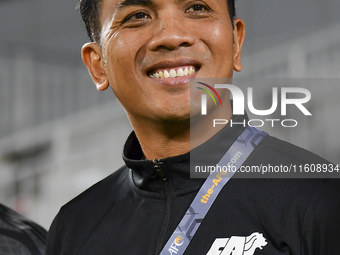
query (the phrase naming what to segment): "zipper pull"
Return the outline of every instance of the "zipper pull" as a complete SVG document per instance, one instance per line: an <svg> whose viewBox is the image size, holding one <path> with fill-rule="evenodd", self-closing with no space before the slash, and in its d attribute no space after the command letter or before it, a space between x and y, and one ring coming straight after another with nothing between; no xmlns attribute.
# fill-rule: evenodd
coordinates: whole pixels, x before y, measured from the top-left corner
<svg viewBox="0 0 340 255"><path fill-rule="evenodd" d="M156 159L153 160L154 168L159 176L163 181L166 181L167 179L165 176L161 166L162 166L163 162L160 161Z"/></svg>

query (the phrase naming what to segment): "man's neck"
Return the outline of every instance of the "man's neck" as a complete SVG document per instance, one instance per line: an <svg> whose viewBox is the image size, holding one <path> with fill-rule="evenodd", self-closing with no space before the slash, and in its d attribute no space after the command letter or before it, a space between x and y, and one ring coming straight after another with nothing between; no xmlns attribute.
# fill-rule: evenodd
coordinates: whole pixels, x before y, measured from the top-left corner
<svg viewBox="0 0 340 255"><path fill-rule="evenodd" d="M138 120L138 125L135 125L135 122L130 118L131 123L133 127L142 149L145 158L151 160L156 159L160 159L179 155L184 154L190 151L190 121L176 124L174 123L163 124L157 123L144 123Z"/></svg>
<svg viewBox="0 0 340 255"><path fill-rule="evenodd" d="M225 108L220 108L211 113L208 117L197 116L196 118L190 120L178 122L166 122L162 123L145 120L141 121L141 120L136 121L130 115L130 120L143 151L145 159L161 159L181 155L186 153L204 143L220 131L225 126L219 125L213 128L213 119L222 119L230 120L232 116L232 111L230 105Z"/></svg>

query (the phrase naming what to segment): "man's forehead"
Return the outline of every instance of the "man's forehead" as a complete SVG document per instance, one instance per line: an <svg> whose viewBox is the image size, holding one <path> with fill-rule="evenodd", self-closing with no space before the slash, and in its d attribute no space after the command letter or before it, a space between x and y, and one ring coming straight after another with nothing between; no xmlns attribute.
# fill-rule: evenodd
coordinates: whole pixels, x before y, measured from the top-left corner
<svg viewBox="0 0 340 255"><path fill-rule="evenodd" d="M166 2L172 1L171 0L124 0L119 0L115 1L110 0L110 2L116 2L114 4L117 9L120 9L129 6L149 6L157 4L157 2L168 1ZM174 3L179 3L184 1L186 0L172 0Z"/></svg>
<svg viewBox="0 0 340 255"><path fill-rule="evenodd" d="M117 5L117 9L118 8L126 6L140 5L144 6L148 6L153 4L155 3L151 0L120 0Z"/></svg>
<svg viewBox="0 0 340 255"><path fill-rule="evenodd" d="M110 10L116 12L127 7L132 6L149 6L155 4L155 0L102 0L102 3L104 7L102 8L101 12Z"/></svg>

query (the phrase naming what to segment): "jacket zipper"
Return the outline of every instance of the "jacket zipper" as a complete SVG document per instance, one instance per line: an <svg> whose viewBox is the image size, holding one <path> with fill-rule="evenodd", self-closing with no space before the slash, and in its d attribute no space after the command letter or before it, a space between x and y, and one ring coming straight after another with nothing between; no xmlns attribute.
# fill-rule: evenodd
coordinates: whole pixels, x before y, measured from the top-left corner
<svg viewBox="0 0 340 255"><path fill-rule="evenodd" d="M165 238L167 231L168 230L173 207L172 205L173 198L174 200L173 195L171 191L171 184L167 178L162 167L163 162L160 160L155 159L153 160L154 168L155 170L163 182L164 189L165 195L165 210L163 223L160 231L156 246L155 255L159 255L161 252L166 242Z"/></svg>
<svg viewBox="0 0 340 255"><path fill-rule="evenodd" d="M163 162L156 159L153 160L154 168L156 172L163 181L166 181L167 179L162 168L162 166Z"/></svg>

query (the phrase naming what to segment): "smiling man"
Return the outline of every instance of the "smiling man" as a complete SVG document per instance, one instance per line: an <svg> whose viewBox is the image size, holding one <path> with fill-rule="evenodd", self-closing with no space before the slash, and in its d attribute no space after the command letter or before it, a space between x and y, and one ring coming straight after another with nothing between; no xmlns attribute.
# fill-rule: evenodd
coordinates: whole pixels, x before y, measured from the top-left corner
<svg viewBox="0 0 340 255"><path fill-rule="evenodd" d="M186 153L190 150L190 124L190 78L201 77L232 77L233 69L240 71L242 67L240 61L241 51L244 35L244 23L239 19L233 20L235 31L229 15L226 0L218 1L197 2L187 1L162 1L128 0L126 1L103 1L98 3L100 14L96 41L85 45L83 49L83 59L89 70L91 75L99 90L105 90L110 86L125 109L141 145L145 157L149 159L173 156Z"/></svg>
<svg viewBox="0 0 340 255"><path fill-rule="evenodd" d="M318 180L232 179L223 188L217 197L212 196L221 185L221 179L213 180L214 185L200 196L195 197L206 184L204 179L190 179L190 148L194 148L216 164L248 129L241 127L230 127L211 129L190 145L190 121L196 118L201 125L199 108L190 106L190 78L232 78L234 70L241 71L241 52L245 31L244 21L235 17L234 0L81 0L79 5L91 42L84 45L82 52L83 60L98 90L105 90L110 87L125 109L134 130L125 144L123 157L126 165L64 206L53 222L48 236L47 254L127 254L131 255L162 254L220 254L224 255L297 254L340 254L338 246L340 205L336 198L340 195L339 183L331 180ZM241 159L244 165L321 163L330 164L325 160L304 150L260 133L263 139L249 155ZM222 95L226 106L223 110L223 118L238 121L238 117L233 117L228 92ZM206 214L198 210L193 200L204 205L216 200ZM248 154L243 151L239 155Z"/></svg>

